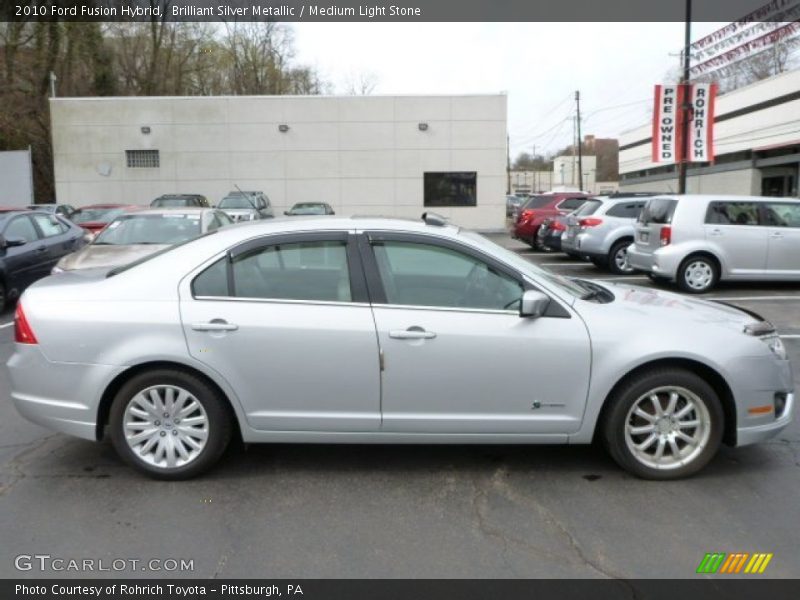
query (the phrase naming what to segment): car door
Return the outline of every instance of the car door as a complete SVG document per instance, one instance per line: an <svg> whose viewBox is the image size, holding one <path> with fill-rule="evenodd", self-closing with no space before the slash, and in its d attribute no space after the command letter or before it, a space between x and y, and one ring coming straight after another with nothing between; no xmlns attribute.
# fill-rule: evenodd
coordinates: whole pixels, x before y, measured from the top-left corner
<svg viewBox="0 0 800 600"><path fill-rule="evenodd" d="M34 214L30 216L37 227L39 235L47 251L42 253L42 260L37 269L37 278L49 275L53 266L64 256L78 250L82 243L82 234L79 228L69 226L54 215Z"/></svg>
<svg viewBox="0 0 800 600"><path fill-rule="evenodd" d="M752 277L763 275L766 267L768 239L767 228L760 224L758 207L757 203L744 201L711 201L707 209L704 227L706 240L712 244L715 251L719 253L729 274Z"/></svg>
<svg viewBox="0 0 800 600"><path fill-rule="evenodd" d="M5 251L6 274L8 291L16 290L20 293L29 285L42 276L42 264L47 262L47 248L39 237L38 232L29 215L19 215L11 219L2 233L6 240L19 239L26 241L23 245L6 247Z"/></svg>
<svg viewBox="0 0 800 600"><path fill-rule="evenodd" d="M198 273L193 273L181 285L181 317L190 354L225 378L235 390L252 428L265 431L326 431L361 432L380 430L380 388L379 357L375 329L356 248L349 245L347 232L317 232L264 237L236 246Z"/></svg>
<svg viewBox="0 0 800 600"><path fill-rule="evenodd" d="M380 347L383 355L382 390L383 431L450 434L562 434L578 430L584 409L589 381L590 355L588 333L582 321L553 299L553 313L537 319L520 318L518 310L523 290L531 287L513 269L460 242L429 236L388 232L367 232L361 239L360 246L365 263Z"/></svg>
<svg viewBox="0 0 800 600"><path fill-rule="evenodd" d="M800 277L800 202L771 202L762 204L762 220L766 226L768 239L767 267L768 275L772 278L779 278L796 279Z"/></svg>

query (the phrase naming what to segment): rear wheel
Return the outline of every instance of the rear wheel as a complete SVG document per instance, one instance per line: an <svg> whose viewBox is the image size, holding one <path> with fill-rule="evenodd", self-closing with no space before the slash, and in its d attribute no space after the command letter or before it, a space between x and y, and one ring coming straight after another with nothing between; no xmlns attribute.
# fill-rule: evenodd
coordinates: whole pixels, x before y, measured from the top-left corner
<svg viewBox="0 0 800 600"><path fill-rule="evenodd" d="M682 478L694 474L705 466L717 452L722 438L724 421L720 400L711 386L697 374L681 369L656 369L640 374L624 384L609 400L610 404L602 425L602 436L609 453L620 466L638 477L662 480Z"/></svg>
<svg viewBox="0 0 800 600"><path fill-rule="evenodd" d="M187 479L203 473L216 463L229 443L232 432L231 419L224 400L210 385L197 376L179 370L155 369L135 376L121 387L112 404L109 421L112 442L119 455L136 469L154 478L172 480Z"/></svg>
<svg viewBox="0 0 800 600"><path fill-rule="evenodd" d="M615 274L621 275L632 274L635 270L629 265L627 254L627 249L633 241L629 240L620 240L613 245L609 253L607 263L609 271Z"/></svg>
<svg viewBox="0 0 800 600"><path fill-rule="evenodd" d="M680 289L688 293L698 294L707 292L715 286L719 277L719 268L715 260L707 256L701 255L689 257L682 262L677 273L677 283Z"/></svg>

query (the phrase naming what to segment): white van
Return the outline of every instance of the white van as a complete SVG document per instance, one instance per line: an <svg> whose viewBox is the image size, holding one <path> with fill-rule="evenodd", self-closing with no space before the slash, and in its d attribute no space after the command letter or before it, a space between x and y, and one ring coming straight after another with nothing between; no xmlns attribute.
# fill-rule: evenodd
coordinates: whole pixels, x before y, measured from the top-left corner
<svg viewBox="0 0 800 600"><path fill-rule="evenodd" d="M664 195L649 199L642 210L636 223L635 242L627 249L628 262L634 269L648 273L652 278L675 281L682 290L691 293L706 293L721 280L780 281L800 281L800 199L788 198L713 195Z"/></svg>

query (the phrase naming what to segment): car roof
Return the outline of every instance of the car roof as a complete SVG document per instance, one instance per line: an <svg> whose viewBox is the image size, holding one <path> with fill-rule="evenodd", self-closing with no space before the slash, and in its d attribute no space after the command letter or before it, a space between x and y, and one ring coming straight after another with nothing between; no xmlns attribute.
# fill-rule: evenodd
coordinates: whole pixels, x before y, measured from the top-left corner
<svg viewBox="0 0 800 600"><path fill-rule="evenodd" d="M800 202L800 199L791 197L779 197L757 196L722 194L684 194L686 195L665 193L650 198L669 199L678 200L685 199L688 201L694 200L731 201L766 202Z"/></svg>
<svg viewBox="0 0 800 600"><path fill-rule="evenodd" d="M179 215L202 215L206 213L217 211L213 208L203 207L181 207L179 208L149 208L121 215L123 217L130 215L141 216L151 216L168 215L172 216Z"/></svg>
<svg viewBox="0 0 800 600"><path fill-rule="evenodd" d="M109 203L103 204L94 204L82 206L77 210L88 209L101 209L106 208L110 209L117 208L138 208L140 205Z"/></svg>

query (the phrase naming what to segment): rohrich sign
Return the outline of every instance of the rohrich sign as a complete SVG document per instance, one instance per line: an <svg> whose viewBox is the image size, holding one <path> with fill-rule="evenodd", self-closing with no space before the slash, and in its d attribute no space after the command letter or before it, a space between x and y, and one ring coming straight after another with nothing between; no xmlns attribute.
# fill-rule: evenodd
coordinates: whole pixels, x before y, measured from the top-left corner
<svg viewBox="0 0 800 600"><path fill-rule="evenodd" d="M714 162L713 133L716 84L678 84L676 85L655 85L655 94L652 143L652 161L658 163L703 162ZM689 119L687 152L689 157L684 157L683 122L685 118ZM684 105L688 97L688 112Z"/></svg>

